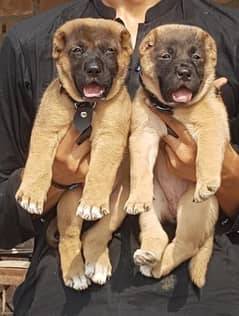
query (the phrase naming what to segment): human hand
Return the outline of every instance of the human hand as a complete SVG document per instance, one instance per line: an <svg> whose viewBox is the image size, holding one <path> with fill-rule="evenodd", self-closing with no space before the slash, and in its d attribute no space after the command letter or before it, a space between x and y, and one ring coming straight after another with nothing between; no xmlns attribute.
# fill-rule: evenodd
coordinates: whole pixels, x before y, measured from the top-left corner
<svg viewBox="0 0 239 316"><path fill-rule="evenodd" d="M68 131L59 145L56 154L53 166L53 174L52 178L55 182L66 185L74 183L79 183L84 182L85 176L88 170L89 159L90 145L89 140L84 141L82 144L78 145L77 140L80 134L72 125Z"/></svg>

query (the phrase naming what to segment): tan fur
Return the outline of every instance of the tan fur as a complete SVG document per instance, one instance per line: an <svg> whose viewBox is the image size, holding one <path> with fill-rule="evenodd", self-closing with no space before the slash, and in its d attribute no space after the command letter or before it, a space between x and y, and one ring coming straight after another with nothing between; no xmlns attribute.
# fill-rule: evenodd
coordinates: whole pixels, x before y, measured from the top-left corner
<svg viewBox="0 0 239 316"><path fill-rule="evenodd" d="M111 197L110 205L111 213L103 218L85 232L82 238L82 244L85 263L85 275L95 283L104 284L111 273L111 267L107 245L111 238L112 234L119 226L125 216L124 207L128 213L135 214L140 213L141 241L141 247L134 253L134 260L144 275L159 278L169 273L182 262L191 258L189 269L192 281L201 288L204 284L208 264L212 251L214 228L218 215L218 203L213 193L207 191L207 186L213 187L215 191L220 182L220 171L226 142L229 141L229 133L226 112L220 97L216 96L213 88L214 72L216 61L216 52L215 45L211 38L197 28L198 38L206 37L207 48L207 59L205 65L206 73L203 88L195 99L195 103L184 109L179 109L174 112L175 117L184 123L197 142L199 147L197 162L197 173L198 183L197 187L191 185L169 173L166 168L164 158L159 151L159 139L167 133L166 127L156 114L146 107L144 100L145 96L144 91L140 88L133 103L130 143L130 172L131 186L129 199L129 169L127 156L119 170L114 191ZM165 28L157 29L149 33L145 38L140 47L141 61L143 68L143 80L148 89L163 101L160 91L155 83L154 62L147 49L154 44L155 32L161 32L176 31L165 26ZM163 221L174 221L176 216L177 224L175 237L171 243L162 226ZM166 180L168 192L172 193L170 203L177 206L177 214L168 209L168 202L159 182L162 177ZM192 202L194 198L206 200L199 203ZM175 192L175 187L180 192ZM206 148L201 151L201 147Z"/></svg>
<svg viewBox="0 0 239 316"><path fill-rule="evenodd" d="M57 219L60 236L60 242L59 247L63 277L65 284L76 289L83 289L89 286L89 282L84 273L83 259L81 253L81 244L80 235L82 223L82 218L76 215L77 208L82 211L87 219L95 220L109 213L109 202L118 169L124 156L128 137L131 113L131 102L124 83L132 50L128 31L120 23L101 19L76 19L66 23L56 31L53 42L53 56L56 62L59 77L52 82L46 90L41 101L32 132L29 153L21 184L16 194L16 198L26 210L32 213L41 214L52 179L52 166L58 145L71 125L75 110L73 102L66 93L62 92L61 84L74 101L82 101L73 80L70 65L65 47L66 40L73 41L77 38L78 30L83 27L89 28L89 38L85 39L87 45L97 46L100 42L100 37L91 40L91 29L102 29L109 34L117 45L117 51L118 71L107 98L97 102L93 118L91 141L91 155L88 173L85 182L83 194L80 189L73 191L66 192L61 199L57 207ZM108 216L114 218L114 213ZM119 215L117 221L121 220Z"/></svg>
<svg viewBox="0 0 239 316"><path fill-rule="evenodd" d="M214 41L207 33L196 27L177 25L166 25L157 28L149 33L142 42L140 47L142 78L145 85L160 101L165 103L162 97L156 76L152 51L156 41L162 36L167 37L170 32L176 32L180 29L186 32L195 32L199 41L205 40L206 59L204 64L205 74L201 90L190 103L182 107L174 108L173 116L184 124L197 143L196 174L197 179L196 186L190 185L171 175L165 170L166 166L163 162L162 151L158 152L160 139L167 132L165 125L155 113L144 104L145 94L141 87L136 96L133 106L130 142L131 170L131 190L129 198L126 204L127 212L131 214L140 214L141 236L141 248L136 251L135 260L143 274L159 278L169 273L181 263L186 260L192 258L190 265L190 274L193 282L200 287L204 286L207 267L212 252L214 228L218 215L218 203L214 194L220 186L222 162L224 157L225 146L229 139L229 132L225 107L220 97L215 94L214 82L216 59L216 47ZM160 224L165 220L173 221L174 215L169 210L169 205L176 204L178 199L176 218L177 224L175 236L170 244ZM169 191L172 191L172 201L167 201L160 182L163 173ZM153 195L155 191L155 197L162 199L157 205L153 201ZM179 196L176 195L179 189ZM156 213L158 218L156 222Z"/></svg>

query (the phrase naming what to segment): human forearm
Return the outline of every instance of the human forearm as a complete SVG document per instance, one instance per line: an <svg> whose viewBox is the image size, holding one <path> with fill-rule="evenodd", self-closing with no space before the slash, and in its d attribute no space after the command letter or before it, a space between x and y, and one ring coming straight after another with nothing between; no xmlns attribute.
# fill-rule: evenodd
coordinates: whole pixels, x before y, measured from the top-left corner
<svg viewBox="0 0 239 316"><path fill-rule="evenodd" d="M226 215L230 217L233 217L239 214L239 156L229 144L226 149L223 165L222 174L222 180L221 185L216 195L218 199L220 205Z"/></svg>
<svg viewBox="0 0 239 316"><path fill-rule="evenodd" d="M20 168L11 174L7 180L3 181L0 185L0 248L10 248L26 240L35 236L41 228L42 223L39 217L34 217L28 213L22 208L18 204L15 199L15 194L18 187L20 183Z"/></svg>

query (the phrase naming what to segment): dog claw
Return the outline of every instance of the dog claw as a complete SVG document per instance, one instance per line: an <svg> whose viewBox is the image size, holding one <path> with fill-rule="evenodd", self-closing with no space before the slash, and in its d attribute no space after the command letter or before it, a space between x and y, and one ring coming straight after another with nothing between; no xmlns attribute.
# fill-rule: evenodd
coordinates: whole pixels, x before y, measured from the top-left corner
<svg viewBox="0 0 239 316"><path fill-rule="evenodd" d="M142 202L143 203L132 202L128 201L130 202L126 202L125 207L126 214L127 213L131 215L135 215L149 211L151 207L150 205L151 205L150 203L146 203Z"/></svg>
<svg viewBox="0 0 239 316"><path fill-rule="evenodd" d="M102 206L98 207L94 206L91 206L86 203L82 201L79 205L76 212L76 215L81 217L85 220L91 221L92 220L94 221L99 219L108 214L109 214L109 210L106 207Z"/></svg>
<svg viewBox="0 0 239 316"><path fill-rule="evenodd" d="M44 192L40 191L39 192L27 193L29 191L25 190L19 190L16 194L15 198L22 208L23 208L31 214L41 215L43 213L43 209L45 198Z"/></svg>

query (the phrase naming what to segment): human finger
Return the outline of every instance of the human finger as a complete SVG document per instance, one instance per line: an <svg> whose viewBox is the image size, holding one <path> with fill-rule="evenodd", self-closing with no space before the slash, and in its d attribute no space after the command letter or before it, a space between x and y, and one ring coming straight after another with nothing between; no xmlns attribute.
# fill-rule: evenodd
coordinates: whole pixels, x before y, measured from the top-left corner
<svg viewBox="0 0 239 316"><path fill-rule="evenodd" d="M214 85L216 88L216 89L220 90L228 81L226 77L221 77L219 78L214 81Z"/></svg>

